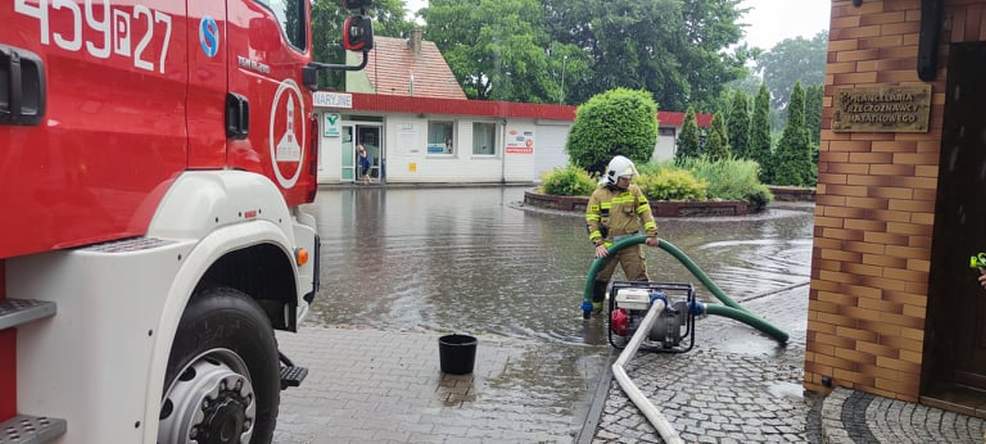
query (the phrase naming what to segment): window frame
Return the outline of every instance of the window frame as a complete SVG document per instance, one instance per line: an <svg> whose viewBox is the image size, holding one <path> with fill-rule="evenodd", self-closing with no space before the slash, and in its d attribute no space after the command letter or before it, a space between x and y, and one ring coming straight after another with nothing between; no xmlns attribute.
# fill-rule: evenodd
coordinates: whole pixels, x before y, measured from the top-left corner
<svg viewBox="0 0 986 444"><path fill-rule="evenodd" d="M458 151L457 137L458 133L457 129L458 121L452 119L448 120L432 119L427 120L426 133L426 157L445 158L456 158ZM431 125L434 123L449 124L451 127L451 153L433 153L429 150L431 131Z"/></svg>
<svg viewBox="0 0 986 444"><path fill-rule="evenodd" d="M301 3L302 7L302 19L304 39L304 48L297 47L291 40L287 34L287 30L282 25L273 8L269 5L268 0L252 0L254 3L259 5L270 12L280 31L282 37L289 47L301 55L306 55L310 45L308 33L308 27L303 24L308 23L308 4L311 0L285 0L288 1L295 1Z"/></svg>
<svg viewBox="0 0 986 444"><path fill-rule="evenodd" d="M472 121L472 148L471 157L485 159L494 158L498 158L500 153L499 145L500 141L499 142L500 137L499 133L500 126L498 122L494 121ZM492 144L493 154L483 154L475 152L477 148L476 143L476 125L488 125L493 127L493 139Z"/></svg>

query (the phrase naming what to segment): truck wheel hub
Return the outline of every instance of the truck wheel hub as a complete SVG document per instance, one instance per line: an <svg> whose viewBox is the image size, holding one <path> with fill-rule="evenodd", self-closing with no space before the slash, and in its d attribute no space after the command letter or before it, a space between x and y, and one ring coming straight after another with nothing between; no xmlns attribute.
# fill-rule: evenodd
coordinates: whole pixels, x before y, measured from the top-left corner
<svg viewBox="0 0 986 444"><path fill-rule="evenodd" d="M238 355L228 350L212 350L195 359L181 372L168 391L162 404L158 440L162 444L181 443L218 444L250 442L256 417L256 401L246 365Z"/></svg>

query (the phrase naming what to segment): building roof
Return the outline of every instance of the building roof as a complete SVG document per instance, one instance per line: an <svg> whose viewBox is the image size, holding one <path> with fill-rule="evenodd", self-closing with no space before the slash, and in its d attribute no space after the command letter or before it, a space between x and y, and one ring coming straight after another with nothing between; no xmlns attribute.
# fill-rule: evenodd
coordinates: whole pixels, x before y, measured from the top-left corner
<svg viewBox="0 0 986 444"><path fill-rule="evenodd" d="M575 119L577 107L569 105L521 103L511 102L415 97L398 97L373 94L353 93L353 111L420 114L455 115L500 118L524 118L563 121L571 121ZM661 126L682 127L686 113L679 112L659 111L658 119ZM696 118L700 127L710 127L713 116L709 114L699 113Z"/></svg>
<svg viewBox="0 0 986 444"><path fill-rule="evenodd" d="M374 37L374 49L370 51L365 73L377 94L388 95L441 98L466 100L466 96L437 46L431 41L422 41L420 51L417 55L405 39L388 37Z"/></svg>

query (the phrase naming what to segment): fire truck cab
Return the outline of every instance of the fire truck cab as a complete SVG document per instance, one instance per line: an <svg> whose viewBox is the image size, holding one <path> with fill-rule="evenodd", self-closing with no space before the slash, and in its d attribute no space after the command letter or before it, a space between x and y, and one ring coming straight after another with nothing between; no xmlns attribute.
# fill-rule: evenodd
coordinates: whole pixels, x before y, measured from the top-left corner
<svg viewBox="0 0 986 444"><path fill-rule="evenodd" d="M278 352L274 330L295 331L317 292L319 244L314 219L298 209L316 198L316 122L311 113L311 0L9 0L0 2L0 226L0 443L42 442L101 443L271 442L282 388L299 384L306 372Z"/></svg>

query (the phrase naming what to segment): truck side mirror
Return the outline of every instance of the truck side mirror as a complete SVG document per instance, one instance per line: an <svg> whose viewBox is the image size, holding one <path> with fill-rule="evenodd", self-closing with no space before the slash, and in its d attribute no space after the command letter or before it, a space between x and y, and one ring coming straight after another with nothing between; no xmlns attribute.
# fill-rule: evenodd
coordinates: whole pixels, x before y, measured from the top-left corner
<svg viewBox="0 0 986 444"><path fill-rule="evenodd" d="M345 21L343 29L343 47L348 51L361 52L367 52L373 48L373 33L372 20L366 16L350 16Z"/></svg>

